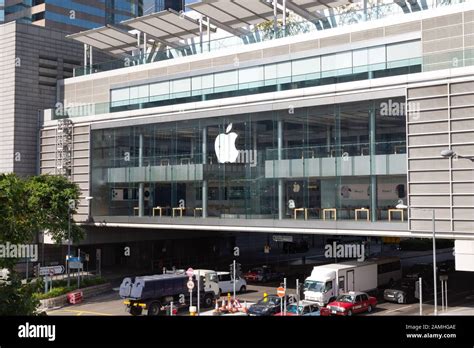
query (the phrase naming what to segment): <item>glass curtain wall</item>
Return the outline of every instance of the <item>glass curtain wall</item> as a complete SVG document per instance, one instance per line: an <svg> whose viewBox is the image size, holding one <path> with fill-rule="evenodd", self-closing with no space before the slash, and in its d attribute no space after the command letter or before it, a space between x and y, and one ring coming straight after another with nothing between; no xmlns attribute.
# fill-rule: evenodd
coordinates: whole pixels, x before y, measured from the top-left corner
<svg viewBox="0 0 474 348"><path fill-rule="evenodd" d="M389 211L406 198L406 156L404 98L335 105L318 106L248 114L92 131L92 195L96 198L92 204L92 215L97 216L179 217L241 219L305 219L375 221L389 219ZM393 220L401 220L401 215L393 212Z"/></svg>

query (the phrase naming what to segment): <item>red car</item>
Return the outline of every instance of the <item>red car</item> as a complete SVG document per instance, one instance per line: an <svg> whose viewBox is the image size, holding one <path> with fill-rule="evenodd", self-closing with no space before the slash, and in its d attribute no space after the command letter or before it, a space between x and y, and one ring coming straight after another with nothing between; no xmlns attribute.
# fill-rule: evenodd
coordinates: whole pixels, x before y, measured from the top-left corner
<svg viewBox="0 0 474 348"><path fill-rule="evenodd" d="M339 295L335 301L331 302L327 306L331 315L335 315L350 316L357 313L368 312L370 313L376 307L377 303L377 299L374 297L372 297L363 292L350 292Z"/></svg>
<svg viewBox="0 0 474 348"><path fill-rule="evenodd" d="M282 273L278 272L273 272L272 269L266 266L262 266L262 267L253 268L253 269L247 272L243 275L244 279L249 282L264 282L276 280L281 280L284 276Z"/></svg>

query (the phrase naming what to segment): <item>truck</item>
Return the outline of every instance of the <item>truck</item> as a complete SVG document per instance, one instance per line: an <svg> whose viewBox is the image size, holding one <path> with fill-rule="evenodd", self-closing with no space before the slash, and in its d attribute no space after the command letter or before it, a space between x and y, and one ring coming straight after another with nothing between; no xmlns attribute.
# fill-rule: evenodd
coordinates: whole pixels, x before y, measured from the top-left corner
<svg viewBox="0 0 474 348"><path fill-rule="evenodd" d="M378 283L377 264L373 262L361 262L354 261L350 262L337 263L315 266L312 271L310 276L306 278L303 287L304 295L304 299L315 302L320 306L325 306L330 302L334 301L339 294L351 291L374 292L377 290Z"/></svg>
<svg viewBox="0 0 474 348"><path fill-rule="evenodd" d="M155 316L164 314L172 302L175 309L188 306L190 305L190 292L187 285L190 280L194 283L194 288L192 292L192 303L197 304L197 280L195 275L190 279L186 274L160 274L158 275L136 277L133 279L129 277L123 279L120 287L119 294L124 301L127 311L134 316L140 316L146 309L149 316ZM212 290L206 289L205 282L205 277L201 277L200 286L200 304L205 308L211 308L217 296Z"/></svg>

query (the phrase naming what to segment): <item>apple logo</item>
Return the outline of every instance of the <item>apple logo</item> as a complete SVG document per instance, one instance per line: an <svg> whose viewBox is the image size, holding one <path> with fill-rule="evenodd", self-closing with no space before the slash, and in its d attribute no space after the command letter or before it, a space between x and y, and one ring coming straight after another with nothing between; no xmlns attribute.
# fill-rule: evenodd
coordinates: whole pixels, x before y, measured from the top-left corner
<svg viewBox="0 0 474 348"><path fill-rule="evenodd" d="M222 133L218 135L215 141L215 152L219 163L235 163L239 155L239 151L236 148L235 144L238 134L234 132L230 133L232 129L232 123L228 125L225 133L226 134Z"/></svg>

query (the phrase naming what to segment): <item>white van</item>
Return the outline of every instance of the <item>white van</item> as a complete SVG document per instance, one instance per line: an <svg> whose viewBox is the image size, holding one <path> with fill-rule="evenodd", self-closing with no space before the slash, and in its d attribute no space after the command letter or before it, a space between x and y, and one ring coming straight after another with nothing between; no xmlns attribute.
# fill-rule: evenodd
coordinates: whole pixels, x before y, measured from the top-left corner
<svg viewBox="0 0 474 348"><path fill-rule="evenodd" d="M234 286L234 282L229 272L217 272L218 278L218 282L220 294L233 293ZM235 286L236 292L243 293L245 293L247 289L247 284L245 279L238 277L237 277Z"/></svg>
<svg viewBox="0 0 474 348"><path fill-rule="evenodd" d="M218 274L217 272L213 270L199 269L198 270L194 270L194 275L197 276L199 271L199 274L202 280L204 280L204 287L205 291L211 292L212 291L217 296L219 295Z"/></svg>

